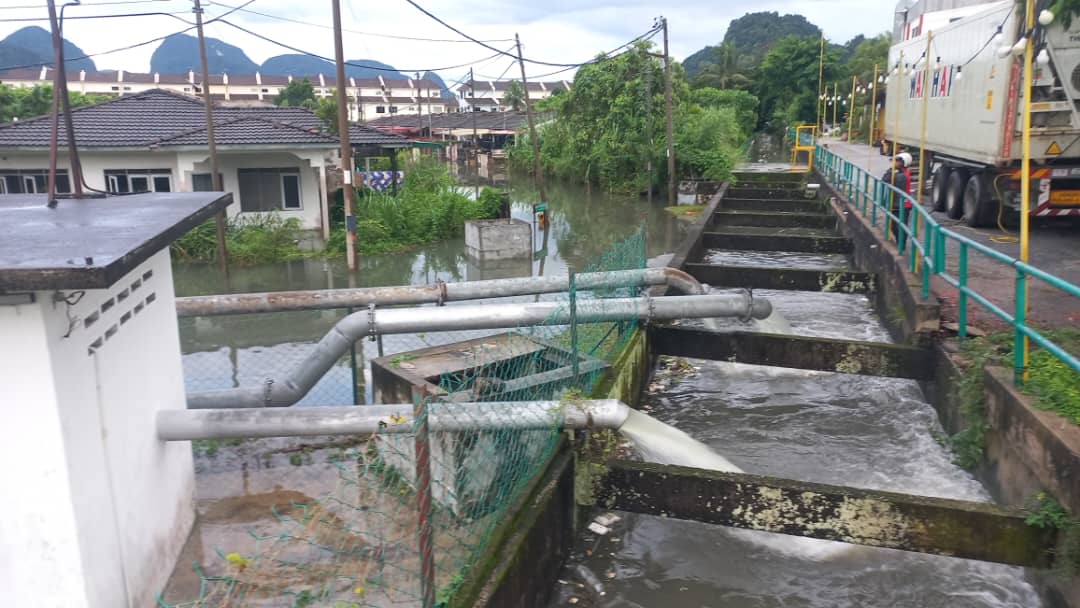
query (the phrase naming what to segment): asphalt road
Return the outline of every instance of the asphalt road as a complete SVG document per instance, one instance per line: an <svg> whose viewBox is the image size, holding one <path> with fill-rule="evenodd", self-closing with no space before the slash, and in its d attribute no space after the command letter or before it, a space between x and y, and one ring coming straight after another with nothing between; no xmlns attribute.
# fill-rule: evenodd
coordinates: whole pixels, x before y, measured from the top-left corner
<svg viewBox="0 0 1080 608"><path fill-rule="evenodd" d="M1076 285L1080 285L1080 218L1031 218L1029 259L1031 265ZM1080 326L1080 299L1070 296L1037 280L1031 280L1030 285L1030 320L1041 326ZM1011 313L1014 307L1015 275L1009 267L973 252L969 257L969 275L974 289ZM961 221L948 218L944 213L936 212L932 215L942 226L1014 258L1019 258L1020 250L1018 239L1019 216L1014 212L1003 217L1004 232L998 228L970 228ZM882 175L889 167L889 159L864 145L850 144L834 140L826 140L829 149L877 176ZM954 321L956 314L955 290L942 281L935 281L935 290L941 295L944 317ZM979 325L1000 327L1002 323L995 317L977 305L972 305L969 312ZM947 263L950 271L955 272L958 258L958 245L950 241Z"/></svg>

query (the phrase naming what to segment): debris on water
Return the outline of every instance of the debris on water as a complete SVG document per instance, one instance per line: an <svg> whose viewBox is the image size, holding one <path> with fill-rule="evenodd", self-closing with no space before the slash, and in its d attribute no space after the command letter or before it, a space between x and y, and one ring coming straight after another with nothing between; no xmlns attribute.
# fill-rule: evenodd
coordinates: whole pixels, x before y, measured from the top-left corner
<svg viewBox="0 0 1080 608"><path fill-rule="evenodd" d="M621 517L612 513L605 513L594 518L594 521L602 526L609 527L621 520Z"/></svg>
<svg viewBox="0 0 1080 608"><path fill-rule="evenodd" d="M575 571L585 584L585 587L597 597L602 597L606 595L604 585L601 581L589 568L582 564L578 564L574 568ZM614 572L607 578L614 578Z"/></svg>
<svg viewBox="0 0 1080 608"><path fill-rule="evenodd" d="M573 604L577 604L579 600L579 599L575 597L572 597L568 599L568 603Z"/></svg>
<svg viewBox="0 0 1080 608"><path fill-rule="evenodd" d="M602 525L595 522L593 522L588 525L588 529L596 534L603 536L607 535L611 530L607 527Z"/></svg>

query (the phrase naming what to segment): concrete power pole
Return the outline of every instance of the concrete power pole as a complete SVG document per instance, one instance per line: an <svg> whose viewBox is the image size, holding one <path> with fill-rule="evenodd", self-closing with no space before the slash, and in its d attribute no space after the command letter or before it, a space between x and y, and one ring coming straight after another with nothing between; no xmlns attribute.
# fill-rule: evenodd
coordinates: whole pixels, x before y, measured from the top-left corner
<svg viewBox="0 0 1080 608"><path fill-rule="evenodd" d="M211 181L211 189L218 192L223 191L219 170L213 116L213 105L210 92L211 84L209 77L208 66L203 28L202 8L199 0L193 0L201 65L202 95L204 101L210 163ZM215 218L216 228L217 252L220 268L227 276L228 268L227 253L225 239L225 211L220 211Z"/></svg>
<svg viewBox="0 0 1080 608"><path fill-rule="evenodd" d="M668 204L674 207L677 203L677 190L675 168L675 161L673 131L673 109L671 71L670 63L668 22L665 17L661 17L663 32L664 56L665 102L667 149L668 186Z"/></svg>
<svg viewBox="0 0 1080 608"><path fill-rule="evenodd" d="M353 213L354 190L353 185L353 167L348 116L345 91L345 73L340 5L340 0L332 0L337 88L336 95L341 163L343 174L343 196L346 230L346 257L349 272L355 272L357 267L355 247L356 243L356 222Z"/></svg>
<svg viewBox="0 0 1080 608"><path fill-rule="evenodd" d="M473 104L471 109L471 113L473 134L473 146L474 158L478 151L478 132L477 125L475 87L475 80L473 68L470 68L470 94L473 99Z"/></svg>
<svg viewBox="0 0 1080 608"><path fill-rule="evenodd" d="M543 176L541 169L539 145L535 123L528 90L528 85L519 35L515 33L515 38L519 63L524 91L524 98L533 153L533 163L534 179L540 194L541 204L546 206L547 200Z"/></svg>

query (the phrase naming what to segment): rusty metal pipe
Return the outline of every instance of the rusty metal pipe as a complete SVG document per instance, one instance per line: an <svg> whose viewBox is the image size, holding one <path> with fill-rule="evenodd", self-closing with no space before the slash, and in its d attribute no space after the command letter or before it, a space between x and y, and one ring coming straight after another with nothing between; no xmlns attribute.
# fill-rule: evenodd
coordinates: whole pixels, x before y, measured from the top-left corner
<svg viewBox="0 0 1080 608"><path fill-rule="evenodd" d="M569 278L564 276L504 279L416 286L402 286L325 290L292 291L183 297L175 299L178 317L207 316L349 308L363 308L373 304L377 306L413 305L563 292L569 290ZM708 291L706 287L682 270L668 267L607 272L585 273L576 275L576 289L591 290L667 285L685 295L705 295Z"/></svg>

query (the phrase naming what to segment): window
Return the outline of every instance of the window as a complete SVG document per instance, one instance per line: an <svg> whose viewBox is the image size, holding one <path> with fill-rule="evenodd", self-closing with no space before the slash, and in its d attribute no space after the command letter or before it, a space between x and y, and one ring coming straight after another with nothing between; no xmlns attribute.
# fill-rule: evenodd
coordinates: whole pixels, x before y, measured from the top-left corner
<svg viewBox="0 0 1080 608"><path fill-rule="evenodd" d="M394 114L398 112L398 108L395 106L390 106L389 109L389 113Z"/></svg>
<svg viewBox="0 0 1080 608"><path fill-rule="evenodd" d="M381 106L376 106L376 113L385 113L385 107L380 105Z"/></svg>
<svg viewBox="0 0 1080 608"><path fill-rule="evenodd" d="M48 169L20 169L18 170L0 170L0 194L23 194L46 193ZM66 169L57 169L56 188L58 194L66 194L71 192L70 181Z"/></svg>
<svg viewBox="0 0 1080 608"><path fill-rule="evenodd" d="M137 169L135 170L105 170L106 189L110 192L119 193L160 192L171 192L171 171L167 169Z"/></svg>
<svg viewBox="0 0 1080 608"><path fill-rule="evenodd" d="M276 168L238 169L238 175L241 212L262 212L282 210L296 210L302 208L301 184L299 168Z"/></svg>
<svg viewBox="0 0 1080 608"><path fill-rule="evenodd" d="M210 173L198 173L192 175L192 191L197 192L204 192L213 191L212 179ZM219 183L221 183L224 189L224 181L223 177L219 172Z"/></svg>
<svg viewBox="0 0 1080 608"><path fill-rule="evenodd" d="M270 89L264 88L260 90L262 91L260 92L264 93L268 93Z"/></svg>

